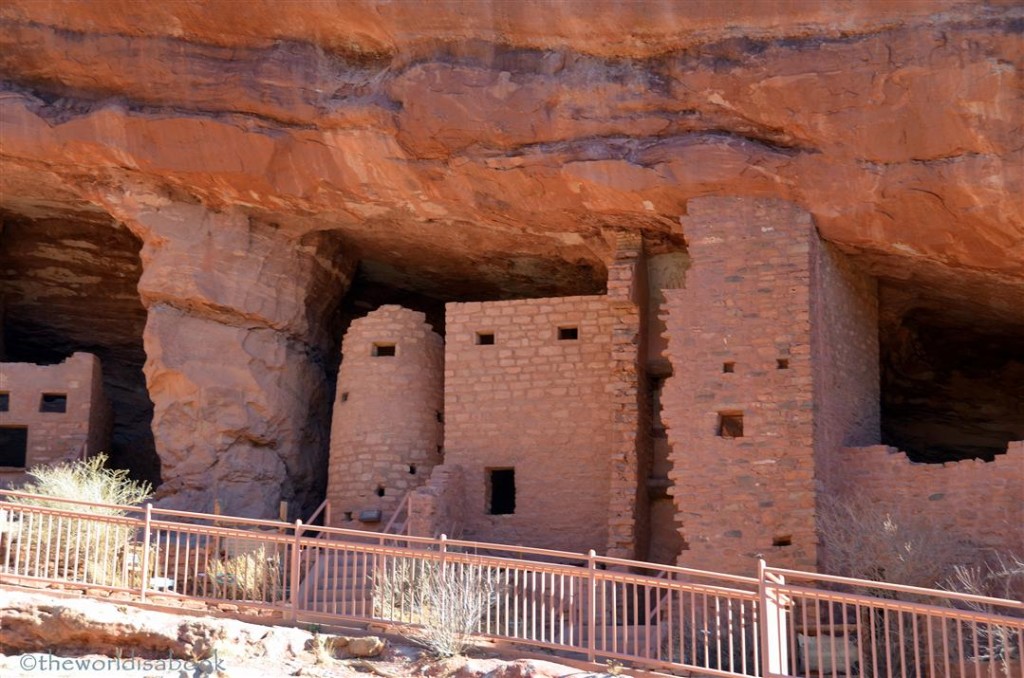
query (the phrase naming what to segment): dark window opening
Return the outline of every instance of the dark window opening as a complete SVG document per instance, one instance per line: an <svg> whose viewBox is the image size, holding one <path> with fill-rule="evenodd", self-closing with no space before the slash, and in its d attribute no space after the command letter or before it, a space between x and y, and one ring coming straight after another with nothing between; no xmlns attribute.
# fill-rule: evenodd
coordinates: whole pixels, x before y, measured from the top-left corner
<svg viewBox="0 0 1024 678"><path fill-rule="evenodd" d="M719 413L718 430L717 435L724 438L736 438L743 437L743 417L742 413Z"/></svg>
<svg viewBox="0 0 1024 678"><path fill-rule="evenodd" d="M514 514L516 501L515 492L515 469L490 469L489 473L488 492L488 512L492 515L503 515Z"/></svg>
<svg viewBox="0 0 1024 678"><path fill-rule="evenodd" d="M476 345L495 345L495 334L492 332L477 332L476 335Z"/></svg>
<svg viewBox="0 0 1024 678"><path fill-rule="evenodd" d="M385 495L385 488L382 486L378 486L376 489L376 495L379 497L384 497Z"/></svg>
<svg viewBox="0 0 1024 678"><path fill-rule="evenodd" d="M9 411L10 403L10 396L8 392L0 393L0 412L4 412Z"/></svg>
<svg viewBox="0 0 1024 678"><path fill-rule="evenodd" d="M777 369L784 370L789 368L789 359L777 359Z"/></svg>
<svg viewBox="0 0 1024 678"><path fill-rule="evenodd" d="M44 393L41 398L39 411L46 413L65 413L67 410L67 394L62 394Z"/></svg>
<svg viewBox="0 0 1024 678"><path fill-rule="evenodd" d="M734 373L735 369L735 362L724 362L722 366L722 373Z"/></svg>
<svg viewBox="0 0 1024 678"><path fill-rule="evenodd" d="M436 419L438 423L444 423L444 419L443 414L441 411L436 411Z"/></svg>
<svg viewBox="0 0 1024 678"><path fill-rule="evenodd" d="M343 402L347 402L349 398L349 393L347 392L342 392L341 395L341 401Z"/></svg>
<svg viewBox="0 0 1024 678"><path fill-rule="evenodd" d="M392 357L396 355L396 344L374 343L372 354L375 357Z"/></svg>
<svg viewBox="0 0 1024 678"><path fill-rule="evenodd" d="M563 327L558 329L558 340L578 340L579 336L578 327Z"/></svg>
<svg viewBox="0 0 1024 678"><path fill-rule="evenodd" d="M344 520L347 521L352 521L353 519L353 512L349 511L348 512L344 512Z"/></svg>
<svg viewBox="0 0 1024 678"><path fill-rule="evenodd" d="M24 468L26 464L27 440L27 427L0 427L0 467L9 467Z"/></svg>
<svg viewBox="0 0 1024 678"><path fill-rule="evenodd" d="M417 470L417 469L416 465L409 465L408 470L409 474L414 475L416 474Z"/></svg>
<svg viewBox="0 0 1024 678"><path fill-rule="evenodd" d="M773 547L783 547L792 545L792 537L789 535L783 535L781 536L777 536L773 538Z"/></svg>

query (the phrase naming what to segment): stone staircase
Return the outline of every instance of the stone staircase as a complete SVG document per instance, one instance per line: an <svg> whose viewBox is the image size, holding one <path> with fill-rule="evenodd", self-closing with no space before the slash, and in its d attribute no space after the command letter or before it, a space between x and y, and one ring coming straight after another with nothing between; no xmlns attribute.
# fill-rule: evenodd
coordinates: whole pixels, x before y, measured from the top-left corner
<svg viewBox="0 0 1024 678"><path fill-rule="evenodd" d="M325 614L367 617L372 616L372 574L375 561L373 555L354 551L330 551L318 552L299 590L300 605L307 612ZM357 536L346 536L345 541L351 543L380 544L381 535L389 535L398 538L407 532L409 491L402 500L381 532L367 532L365 537Z"/></svg>
<svg viewBox="0 0 1024 678"><path fill-rule="evenodd" d="M331 551L319 554L306 576L299 591L300 607L310 612L337 615L367 617L372 616L372 593L371 580L374 564L373 555L350 551Z"/></svg>

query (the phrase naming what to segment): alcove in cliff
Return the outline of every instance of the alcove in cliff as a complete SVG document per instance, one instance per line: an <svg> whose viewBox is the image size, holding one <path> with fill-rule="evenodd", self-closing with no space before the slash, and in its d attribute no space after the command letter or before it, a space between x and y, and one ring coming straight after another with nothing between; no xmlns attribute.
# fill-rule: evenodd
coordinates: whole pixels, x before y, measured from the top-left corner
<svg viewBox="0 0 1024 678"><path fill-rule="evenodd" d="M109 455L113 466L128 469L135 477L157 483L161 472L150 426L153 412L142 370L145 359L142 337L147 315L136 291L142 268L139 256L141 242L129 231L101 212L56 212L30 216L3 213L0 246L0 295L3 307L3 361L57 364L77 351L93 353L102 361L103 387L113 409L113 427Z"/></svg>

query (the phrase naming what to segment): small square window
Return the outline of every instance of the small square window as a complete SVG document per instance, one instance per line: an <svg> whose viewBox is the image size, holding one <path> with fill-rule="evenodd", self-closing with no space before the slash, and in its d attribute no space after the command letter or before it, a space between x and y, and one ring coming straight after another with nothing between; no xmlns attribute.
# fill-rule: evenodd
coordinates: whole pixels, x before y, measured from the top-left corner
<svg viewBox="0 0 1024 678"><path fill-rule="evenodd" d="M67 410L67 394L45 393L41 397L39 411L45 413L65 413Z"/></svg>
<svg viewBox="0 0 1024 678"><path fill-rule="evenodd" d="M562 327L558 329L558 340L564 341L567 340L578 340L579 336L578 327Z"/></svg>
<svg viewBox="0 0 1024 678"><path fill-rule="evenodd" d="M476 332L476 339L475 343L478 345L495 345L495 334L492 332Z"/></svg>
<svg viewBox="0 0 1024 678"><path fill-rule="evenodd" d="M742 413L719 413L718 418L718 428L717 435L724 438L736 438L743 437L744 433L743 426L743 417Z"/></svg>
<svg viewBox="0 0 1024 678"><path fill-rule="evenodd" d="M10 397L9 393L5 392L0 392L0 412L4 412L9 411L10 403Z"/></svg>
<svg viewBox="0 0 1024 678"><path fill-rule="evenodd" d="M735 373L735 362L724 362L722 366L722 373Z"/></svg>
<svg viewBox="0 0 1024 678"><path fill-rule="evenodd" d="M782 370L789 369L789 359L779 358L781 359L777 359L777 369Z"/></svg>
<svg viewBox="0 0 1024 678"><path fill-rule="evenodd" d="M341 395L341 402L347 402L349 399L349 393L347 392L342 392Z"/></svg>
<svg viewBox="0 0 1024 678"><path fill-rule="evenodd" d="M396 355L396 345L392 343L373 343L372 356L375 357L392 357Z"/></svg>
<svg viewBox="0 0 1024 678"><path fill-rule="evenodd" d="M489 515L507 515L515 513L516 498L515 481L515 471L514 468L488 469L487 502Z"/></svg>

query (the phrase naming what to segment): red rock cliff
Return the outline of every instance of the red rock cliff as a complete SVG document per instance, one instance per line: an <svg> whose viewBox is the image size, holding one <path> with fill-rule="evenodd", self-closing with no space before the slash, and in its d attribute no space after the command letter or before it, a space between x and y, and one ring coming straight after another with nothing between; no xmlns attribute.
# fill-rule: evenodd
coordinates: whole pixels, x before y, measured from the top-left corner
<svg viewBox="0 0 1024 678"><path fill-rule="evenodd" d="M838 3L677 1L309 2L167 0L163 2L6 0L0 7L2 268L8 354L20 360L87 344L99 348L124 414L114 428L125 451L146 445L148 396L162 474L185 505L209 501L211 486L233 509L269 514L280 495L309 502L323 466L329 356L337 351L330 323L360 261L367 279L443 299L491 298L600 291L616 230L641 231L651 251L683 247L686 200L710 194L783 198L810 212L820 232L878 278L894 315L921 308L968 325L1022 332L1024 287L1023 7L1011 1L865 0Z"/></svg>

